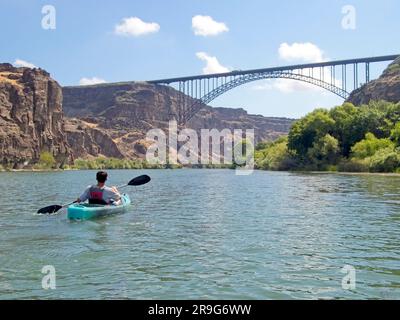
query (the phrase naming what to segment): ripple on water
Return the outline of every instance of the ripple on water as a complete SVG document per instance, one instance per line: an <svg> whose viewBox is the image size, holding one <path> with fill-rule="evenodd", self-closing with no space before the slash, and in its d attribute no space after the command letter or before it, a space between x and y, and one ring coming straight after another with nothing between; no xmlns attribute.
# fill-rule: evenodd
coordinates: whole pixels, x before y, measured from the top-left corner
<svg viewBox="0 0 400 320"><path fill-rule="evenodd" d="M146 173L153 177L150 184L128 191L135 204L127 214L84 222L68 222L63 211L55 216L38 216L33 213L46 204L67 203L79 194L80 189L92 182L93 171L45 173L0 173L0 185L17 197L3 199L0 211L0 298L44 299L48 298L171 299L267 299L400 298L399 239L400 178L396 177L256 172L248 177L235 176L232 170L182 170L110 171L110 182L116 185L123 184L128 176L135 176ZM42 269L43 265L54 265L57 276L57 290L41 290ZM356 267L357 287L352 292L341 289L343 275L340 270L345 264Z"/></svg>

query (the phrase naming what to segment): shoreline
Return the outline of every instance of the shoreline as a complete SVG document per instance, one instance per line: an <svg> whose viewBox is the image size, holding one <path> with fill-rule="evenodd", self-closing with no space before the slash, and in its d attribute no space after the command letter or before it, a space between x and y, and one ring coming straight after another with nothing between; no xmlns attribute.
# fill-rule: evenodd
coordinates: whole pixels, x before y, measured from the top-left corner
<svg viewBox="0 0 400 320"><path fill-rule="evenodd" d="M345 175L363 175L382 176L393 176L400 177L400 173L394 173L396 172L391 173L379 172L349 172L329 171L283 171L281 172L299 173L303 173L322 174L326 174ZM258 170L261 171L268 171L266 170ZM270 171L273 172L277 172L275 171Z"/></svg>
<svg viewBox="0 0 400 320"><path fill-rule="evenodd" d="M231 168L197 168L181 167L179 168L143 168L121 169L104 168L90 169L78 169L74 168L62 169L18 169L0 170L0 173L12 173L27 172L33 173L46 172L51 173L56 172L79 171L88 171L105 170L109 171L114 170L172 170L180 169L179 170L185 169L202 170L200 169L213 170L235 170ZM385 176L400 177L400 173L380 172L350 172L328 171L309 171L305 170L291 171L282 171L268 170L254 169L255 171L266 172L283 172L288 173L311 174L320 174L343 175L352 175L356 176L360 175Z"/></svg>

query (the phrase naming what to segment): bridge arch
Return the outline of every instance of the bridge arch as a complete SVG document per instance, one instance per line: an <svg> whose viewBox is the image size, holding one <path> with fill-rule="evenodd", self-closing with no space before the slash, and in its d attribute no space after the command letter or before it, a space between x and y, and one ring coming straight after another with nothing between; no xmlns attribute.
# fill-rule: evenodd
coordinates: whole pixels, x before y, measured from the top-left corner
<svg viewBox="0 0 400 320"><path fill-rule="evenodd" d="M190 120L201 108L203 104L208 104L221 95L235 88L248 83L268 79L289 79L311 84L324 89L344 99L348 99L349 93L345 90L335 85L334 82L328 82L307 75L289 72L279 72L275 73L248 74L238 77L233 77L233 79L215 88L200 98L195 100L190 107L185 109L180 117L186 122Z"/></svg>
<svg viewBox="0 0 400 320"><path fill-rule="evenodd" d="M322 80L305 75L288 73L272 74L250 75L235 79L227 83L220 86L203 96L201 99L203 103L207 104L226 92L233 89L237 87L251 82L263 80L268 79L288 79L295 80L311 84L322 88L335 94L344 99L347 99L349 93L343 89L331 83L323 81Z"/></svg>

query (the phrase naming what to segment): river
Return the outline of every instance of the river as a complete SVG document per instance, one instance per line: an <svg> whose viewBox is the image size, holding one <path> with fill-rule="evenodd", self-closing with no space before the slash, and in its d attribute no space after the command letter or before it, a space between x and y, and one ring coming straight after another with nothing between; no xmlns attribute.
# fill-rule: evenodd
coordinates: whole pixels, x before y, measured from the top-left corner
<svg viewBox="0 0 400 320"><path fill-rule="evenodd" d="M125 184L130 178L143 174L151 175L152 181L145 186L125 188L134 203L127 213L84 222L69 222L64 211L54 216L39 216L34 214L38 208L52 204L67 203L74 199L84 187L93 182L96 171L34 172L0 173L1 200L0 215L0 299L263 299L400 299L400 177L395 176L304 173L281 173L256 171L251 176L236 176L233 170L183 170L121 170L109 171L110 184L116 185ZM43 290L42 284L44 266L54 266L56 289ZM342 286L342 279L351 273L353 287Z"/></svg>

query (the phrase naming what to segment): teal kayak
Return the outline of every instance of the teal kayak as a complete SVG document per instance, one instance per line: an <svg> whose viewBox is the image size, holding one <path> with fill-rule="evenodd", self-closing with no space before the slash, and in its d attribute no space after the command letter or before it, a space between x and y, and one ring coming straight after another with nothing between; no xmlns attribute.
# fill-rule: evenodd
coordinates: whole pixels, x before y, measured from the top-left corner
<svg viewBox="0 0 400 320"><path fill-rule="evenodd" d="M83 203L81 204L73 204L68 207L67 212L68 219L75 220L85 220L110 215L117 214L125 212L128 207L131 203L129 196L123 193L122 198L122 205L103 205Z"/></svg>

